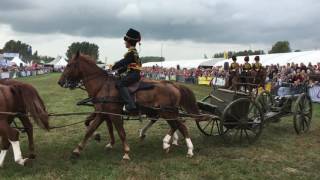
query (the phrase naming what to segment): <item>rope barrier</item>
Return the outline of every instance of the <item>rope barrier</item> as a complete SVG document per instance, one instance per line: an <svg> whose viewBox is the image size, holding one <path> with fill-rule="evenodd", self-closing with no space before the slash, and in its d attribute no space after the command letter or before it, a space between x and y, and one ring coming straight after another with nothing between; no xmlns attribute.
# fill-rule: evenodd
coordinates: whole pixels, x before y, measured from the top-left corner
<svg viewBox="0 0 320 180"><path fill-rule="evenodd" d="M64 113L49 113L48 116L53 117L73 116L86 115L95 114L99 114L115 116L122 117L129 117L129 115L120 114L116 113L99 111L95 111L93 112L84 112ZM168 121L174 121L181 120L181 117L200 118L207 117L207 118L211 118L215 117L214 115L206 114L194 114L179 112L180 117L168 119L169 118L163 118L163 120ZM84 121L81 121L65 125L59 126L52 126L48 129L58 129L73 126L82 123L83 123L87 120L82 120ZM32 115L16 112L0 112L0 115L20 116L26 116L30 117ZM16 127L14 128L21 130L25 130L28 128L22 128L17 126L15 122L14 123ZM141 120L140 118L136 119L124 118L124 120ZM147 118L150 120L159 120L159 118Z"/></svg>

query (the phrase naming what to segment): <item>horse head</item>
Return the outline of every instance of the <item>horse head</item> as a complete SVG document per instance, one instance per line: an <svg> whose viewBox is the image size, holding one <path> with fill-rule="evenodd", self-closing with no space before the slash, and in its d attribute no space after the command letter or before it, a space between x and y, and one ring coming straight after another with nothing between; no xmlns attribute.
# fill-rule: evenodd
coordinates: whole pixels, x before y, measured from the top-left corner
<svg viewBox="0 0 320 180"><path fill-rule="evenodd" d="M81 55L79 51L72 57L72 58L68 63L63 72L58 82L58 84L62 87L67 88L74 89L79 86L80 83L82 78L82 74L80 68L80 59Z"/></svg>

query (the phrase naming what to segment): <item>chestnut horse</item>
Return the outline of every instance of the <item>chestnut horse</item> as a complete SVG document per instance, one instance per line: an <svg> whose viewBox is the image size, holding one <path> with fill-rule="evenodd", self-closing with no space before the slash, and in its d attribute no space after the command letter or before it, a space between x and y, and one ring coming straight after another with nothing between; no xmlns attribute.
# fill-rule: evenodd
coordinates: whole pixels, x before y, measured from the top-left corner
<svg viewBox="0 0 320 180"><path fill-rule="evenodd" d="M184 86L171 83L166 83L158 81L146 80L141 80L142 82L153 84L154 88L147 90L137 91L134 96L139 107L144 107L139 110L141 114L145 114L149 117L160 117L166 119L171 128L167 135L163 138L163 149L168 152L170 146L169 142L174 132L178 129L185 138L188 149L187 156L192 158L193 154L193 145L191 141L187 127L180 121L174 119L178 117L178 109L180 106L185 109L188 113L199 114L199 110L196 103L196 99L192 91L188 88ZM123 113L123 103L120 98L119 93L115 85L118 78L108 74L96 65L96 64L90 57L82 55L78 52L69 62L58 82L59 85L66 88L74 89L81 82L82 82L89 96L98 99L107 99L111 102L105 103L94 103L95 111L107 112L121 114ZM88 126L87 131L83 139L72 152L73 157L78 157L85 146L88 140L103 121L106 121L111 139L110 145L114 145L113 124L116 129L123 145L124 154L123 159L128 160L130 159L129 154L130 149L126 139L126 134L123 125L123 119L117 115L96 114ZM147 107L159 108L161 110L155 111Z"/></svg>
<svg viewBox="0 0 320 180"><path fill-rule="evenodd" d="M30 85L16 81L12 80L1 80L0 89L0 112L17 112L22 114L18 116L22 123L28 135L29 145L29 159L35 158L34 150L33 137L33 131L31 122L27 115L29 113L36 123L41 127L49 131L48 114L42 100L36 90ZM20 147L19 138L19 131L9 126L13 122L14 116L8 114L4 114L0 114L0 133L2 140L2 146L0 156L0 167L2 167L4 162L5 157L9 148L11 143L13 150L15 162L21 165L25 165L28 158L23 158Z"/></svg>
<svg viewBox="0 0 320 180"><path fill-rule="evenodd" d="M37 106L43 111L39 111L39 117L41 117L40 121L44 121L42 123L45 129L49 129L48 118L46 108L43 101L37 91L32 85L15 80L11 79L0 79L0 84L5 85L14 85L23 86L25 90L33 96L37 98L38 103ZM29 145L29 153L28 158L31 159L35 159L36 155L35 154L33 134L33 126L28 116L18 116L24 128L24 131L27 133ZM16 112L24 113L28 112L27 111L25 106L21 106ZM12 116L9 122L10 124L13 120Z"/></svg>

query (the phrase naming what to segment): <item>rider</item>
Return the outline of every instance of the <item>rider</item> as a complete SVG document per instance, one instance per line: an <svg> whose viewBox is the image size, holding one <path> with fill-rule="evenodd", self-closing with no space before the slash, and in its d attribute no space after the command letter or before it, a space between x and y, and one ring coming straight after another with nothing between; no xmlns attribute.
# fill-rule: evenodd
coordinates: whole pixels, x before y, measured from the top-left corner
<svg viewBox="0 0 320 180"><path fill-rule="evenodd" d="M260 58L259 56L255 56L254 60L257 61L252 65L252 69L256 71L257 72L259 72L262 68L262 64L259 62Z"/></svg>
<svg viewBox="0 0 320 180"><path fill-rule="evenodd" d="M249 56L246 56L244 59L245 63L243 65L243 73L244 71L246 75L252 68L251 64L249 62Z"/></svg>
<svg viewBox="0 0 320 180"><path fill-rule="evenodd" d="M236 56L232 56L232 59L233 61L230 66L230 73L234 73L239 71L239 64L236 62L237 60Z"/></svg>
<svg viewBox="0 0 320 180"><path fill-rule="evenodd" d="M139 81L140 80L141 62L137 51L135 47L137 43L139 43L141 39L141 37L140 33L136 30L130 28L124 37L125 45L128 50L128 51L124 56L124 58L119 61L115 63L111 70L116 70L119 74L123 74L122 78L116 82L116 87L117 87L122 98L125 103L125 111L133 111L137 110L136 104L130 94L128 87L129 86Z"/></svg>
<svg viewBox="0 0 320 180"><path fill-rule="evenodd" d="M232 56L232 59L233 61L230 66L229 71L229 76L230 74L229 81L229 85L233 84L232 83L232 80L236 75L239 71L239 64L236 62L237 60L236 56Z"/></svg>

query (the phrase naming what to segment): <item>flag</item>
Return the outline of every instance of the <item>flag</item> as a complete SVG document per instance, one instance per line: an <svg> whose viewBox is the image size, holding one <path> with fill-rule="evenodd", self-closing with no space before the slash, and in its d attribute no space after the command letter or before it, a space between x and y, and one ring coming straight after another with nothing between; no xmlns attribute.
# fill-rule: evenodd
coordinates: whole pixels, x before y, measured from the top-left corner
<svg viewBox="0 0 320 180"><path fill-rule="evenodd" d="M224 54L224 59L228 59L228 52L225 51Z"/></svg>

